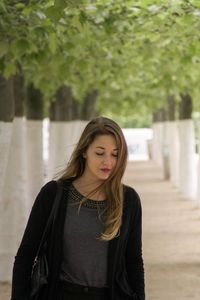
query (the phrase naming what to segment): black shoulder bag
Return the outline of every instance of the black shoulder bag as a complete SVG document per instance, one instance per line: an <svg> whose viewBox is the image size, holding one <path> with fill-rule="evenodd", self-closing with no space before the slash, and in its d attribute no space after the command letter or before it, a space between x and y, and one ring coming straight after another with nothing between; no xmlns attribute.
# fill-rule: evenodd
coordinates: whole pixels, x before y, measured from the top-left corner
<svg viewBox="0 0 200 300"><path fill-rule="evenodd" d="M50 214L48 218L47 223L42 236L36 255L32 268L31 277L31 288L30 295L31 299L37 299L37 298L42 287L47 284L49 271L48 269L48 265L46 253L46 249L47 235L51 226L54 222L58 209L61 197L62 197L62 191L63 189L61 181L57 181L57 190L56 195Z"/></svg>

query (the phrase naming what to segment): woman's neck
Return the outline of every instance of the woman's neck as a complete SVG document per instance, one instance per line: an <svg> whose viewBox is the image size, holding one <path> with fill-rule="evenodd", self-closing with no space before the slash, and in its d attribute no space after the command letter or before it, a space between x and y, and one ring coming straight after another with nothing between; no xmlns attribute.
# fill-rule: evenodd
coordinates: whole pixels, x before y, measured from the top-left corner
<svg viewBox="0 0 200 300"><path fill-rule="evenodd" d="M98 200L105 200L106 197L104 192L103 192L101 188L97 188L103 183L100 181L95 181L88 178L86 178L83 176L81 176L81 177L74 180L73 183L74 187L84 196L91 198L89 199Z"/></svg>

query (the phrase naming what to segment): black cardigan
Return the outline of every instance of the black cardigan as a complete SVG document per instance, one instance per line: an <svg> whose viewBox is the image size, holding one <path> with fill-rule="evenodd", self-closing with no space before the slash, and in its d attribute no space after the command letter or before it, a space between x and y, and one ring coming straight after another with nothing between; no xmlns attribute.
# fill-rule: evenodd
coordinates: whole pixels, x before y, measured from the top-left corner
<svg viewBox="0 0 200 300"><path fill-rule="evenodd" d="M109 300L145 300L144 281L144 271L142 253L142 212L140 198L134 189L124 185L124 204L122 222L120 230L120 235L109 241L108 252L108 274ZM51 209L56 193L57 185L55 181L50 181L40 191L34 203L24 234L14 262L12 285L12 293L11 300L29 300L30 280L31 267L36 254L37 248ZM48 258L50 274L48 280L48 284L41 295L38 300L56 300L56 291L59 280L59 276L62 257L62 241L66 209L68 188L70 180L63 182L63 194L55 223L54 230L51 230L48 240Z"/></svg>

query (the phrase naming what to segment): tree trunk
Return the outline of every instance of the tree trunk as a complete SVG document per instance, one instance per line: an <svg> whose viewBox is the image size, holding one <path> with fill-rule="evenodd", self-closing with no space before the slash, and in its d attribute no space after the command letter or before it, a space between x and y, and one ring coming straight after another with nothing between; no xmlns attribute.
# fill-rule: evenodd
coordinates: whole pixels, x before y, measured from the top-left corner
<svg viewBox="0 0 200 300"><path fill-rule="evenodd" d="M169 123L168 121L169 131L169 148L170 168L170 180L174 186L179 187L180 185L180 171L179 173L180 167L180 144L178 126L178 121L170 121Z"/></svg>
<svg viewBox="0 0 200 300"><path fill-rule="evenodd" d="M170 95L167 97L168 109L168 120L170 121L174 121L176 118L176 104L174 95Z"/></svg>
<svg viewBox="0 0 200 300"><path fill-rule="evenodd" d="M179 107L179 122L178 122L180 146L180 154L179 152L180 160L180 189L183 194L187 197L194 198L196 190L196 179L197 173L196 175L195 154L195 143L194 124L192 120L192 99L190 95L186 93L180 93L181 101Z"/></svg>
<svg viewBox="0 0 200 300"><path fill-rule="evenodd" d="M198 166L197 171L198 169L197 174L197 190L196 197L198 206L200 206L200 119L197 123L197 132L198 148Z"/></svg>
<svg viewBox="0 0 200 300"><path fill-rule="evenodd" d="M57 92L55 101L51 103L50 110L50 120L53 121L70 121L74 119L74 101L72 97L71 88L66 86L62 86Z"/></svg>
<svg viewBox="0 0 200 300"><path fill-rule="evenodd" d="M178 184L179 177L178 169L179 171L179 143L177 127L176 116L176 105L175 96L173 95L168 95L167 100L167 117L168 121L166 122L165 123L165 132L166 134L164 139L165 149L168 151L167 158L168 161L166 171L168 168L168 180L170 176L170 180L174 183L172 184Z"/></svg>
<svg viewBox="0 0 200 300"><path fill-rule="evenodd" d="M5 152L4 148L4 156L6 153L6 158L3 159L4 167L0 169L4 171L4 177L1 173L1 180L0 223L0 239L2 242L0 245L0 263L1 267L0 276L0 281L10 281L11 277L13 262L13 258L16 253L25 225L27 218L26 204L27 200L26 188L27 188L26 158L25 135L25 121L23 118L23 83L22 78L18 76L14 76L12 79L13 86L11 86L12 92L8 91L10 96L12 94L16 116L12 123L4 122L4 131L6 135L10 131L9 147ZM12 130L8 130L8 123ZM13 114L14 109L12 111Z"/></svg>
<svg viewBox="0 0 200 300"><path fill-rule="evenodd" d="M7 166L11 141L13 124L12 122L14 118L14 107L13 86L13 79L11 78L8 80L4 79L0 74L0 202L2 198L2 196L1 196L5 178L5 174Z"/></svg>
<svg viewBox="0 0 200 300"><path fill-rule="evenodd" d="M154 113L153 111L152 119L153 123L159 122L158 121L158 114L156 110Z"/></svg>
<svg viewBox="0 0 200 300"><path fill-rule="evenodd" d="M30 210L34 199L39 190L44 182L44 175L43 152L43 120L44 104L43 100L42 93L31 84L28 86L25 104L26 104L25 109L27 121L26 122L26 141L27 157L28 189L29 194L28 199L29 199L28 208Z"/></svg>
<svg viewBox="0 0 200 300"><path fill-rule="evenodd" d="M27 94L25 104L25 110L26 118L29 120L43 120L44 109L44 105L43 100L42 93L31 84L30 84L27 89Z"/></svg>
<svg viewBox="0 0 200 300"><path fill-rule="evenodd" d="M93 90L89 92L84 99L83 104L82 102L81 119L84 120L90 120L92 118L97 116L96 108L97 96L97 91L95 90Z"/></svg>
<svg viewBox="0 0 200 300"><path fill-rule="evenodd" d="M154 135L153 142L153 159L163 168L164 178L164 179L168 180L170 176L169 169L169 151L168 140L169 134L168 127L166 123L167 117L167 113L166 109L162 108L161 107L158 111L154 112L153 117L154 122L153 127L153 137Z"/></svg>
<svg viewBox="0 0 200 300"><path fill-rule="evenodd" d="M24 79L22 75L15 75L13 78L13 86L14 92L15 110L15 117L23 117L24 115L24 110L25 94Z"/></svg>
<svg viewBox="0 0 200 300"><path fill-rule="evenodd" d="M167 114L166 109L162 108L160 108L160 109L153 113L153 121L154 123L159 122L161 122L166 121L167 117Z"/></svg>
<svg viewBox="0 0 200 300"><path fill-rule="evenodd" d="M159 111L159 118L160 122L163 122L167 120L167 112L165 108L161 108Z"/></svg>
<svg viewBox="0 0 200 300"><path fill-rule="evenodd" d="M181 97L181 101L179 105L179 119L182 120L191 119L192 117L192 109L193 111L192 99L190 95L188 94L181 93L180 95Z"/></svg>
<svg viewBox="0 0 200 300"><path fill-rule="evenodd" d="M197 169L195 157L195 144L194 125L193 121L190 119L186 119L188 120L179 120L178 125L179 132L180 148L179 157L180 155L180 170L179 168L180 176L180 189L183 194L187 197L195 198L196 187Z"/></svg>
<svg viewBox="0 0 200 300"><path fill-rule="evenodd" d="M56 100L51 104L50 109L50 120L55 121L62 121L83 120L88 120L98 115L95 110L95 109L97 98L97 92L94 90L88 93L84 99L82 103L73 98L71 91L71 87L64 86L60 88L56 94Z"/></svg>
<svg viewBox="0 0 200 300"><path fill-rule="evenodd" d="M73 97L72 108L72 119L73 121L78 120L82 119L81 118L81 113L82 103L81 103L75 99Z"/></svg>
<svg viewBox="0 0 200 300"><path fill-rule="evenodd" d="M14 118L14 106L13 87L13 79L12 77L7 80L5 79L0 75L0 121L8 122L12 122Z"/></svg>
<svg viewBox="0 0 200 300"><path fill-rule="evenodd" d="M70 87L64 86L60 88L56 94L56 101L51 104L50 111L50 120L49 149L48 177L49 179L62 169L64 165L68 161L81 133L82 129L86 122L81 122L80 119L81 114L82 104L77 101L73 98L72 93Z"/></svg>
<svg viewBox="0 0 200 300"><path fill-rule="evenodd" d="M17 246L20 241L28 216L29 212L29 206L27 210L27 192L28 194L27 185L27 159L26 136L26 121L24 117L25 99L25 90L24 79L22 74L18 74L13 77L13 82L15 105L15 116L14 121L13 136L12 141L15 151L11 153L10 161L13 161L12 165L15 166L10 177L10 187L12 184L14 194L11 196L15 203L15 205L13 204L14 209L15 223L15 241ZM20 179L16 183L16 177Z"/></svg>
<svg viewBox="0 0 200 300"><path fill-rule="evenodd" d="M0 277L0 281L10 281L12 272L13 258L16 252L24 230L29 211L27 209L27 182L26 153L25 132L26 134L25 120L19 117L14 119L12 133L8 155L8 159L5 172L5 178L1 194L0 209L0 239L3 243L0 243L0 262L1 266Z"/></svg>

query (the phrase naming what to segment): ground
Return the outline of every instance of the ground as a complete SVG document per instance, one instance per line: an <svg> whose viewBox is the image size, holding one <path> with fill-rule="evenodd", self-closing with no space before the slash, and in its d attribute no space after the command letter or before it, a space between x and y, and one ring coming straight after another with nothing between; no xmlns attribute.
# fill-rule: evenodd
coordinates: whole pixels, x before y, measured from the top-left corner
<svg viewBox="0 0 200 300"><path fill-rule="evenodd" d="M141 197L143 212L143 254L145 266L146 300L200 300L200 209L194 200L184 198L178 190L170 182L163 180L161 169L156 166L151 162L136 162L129 163L126 174L124 179L126 183L134 187ZM7 283L0 286L0 300L8 300L10 293L10 287Z"/></svg>
<svg viewBox="0 0 200 300"><path fill-rule="evenodd" d="M137 162L133 164L129 164L126 176L126 182L134 186L141 196L143 211L143 253L145 265L146 291L146 300L200 300L200 209L194 200L184 198L177 188L173 187L171 183L163 180L162 172L152 163Z"/></svg>

